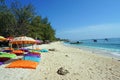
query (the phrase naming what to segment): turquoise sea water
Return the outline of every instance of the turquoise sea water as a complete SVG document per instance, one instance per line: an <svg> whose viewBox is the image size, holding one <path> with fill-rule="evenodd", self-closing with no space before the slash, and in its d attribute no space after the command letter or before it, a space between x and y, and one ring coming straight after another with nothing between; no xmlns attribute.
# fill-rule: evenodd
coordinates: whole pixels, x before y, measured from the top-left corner
<svg viewBox="0 0 120 80"><path fill-rule="evenodd" d="M106 39L95 39L98 41L96 42L95 43L93 39L85 40L81 40L79 41L84 43L78 44L70 44L69 42L65 42L65 45L74 46L75 47L87 49L94 51L94 50L99 51L97 50L105 52L106 54L111 55L118 57L120 57L120 38L110 38Z"/></svg>

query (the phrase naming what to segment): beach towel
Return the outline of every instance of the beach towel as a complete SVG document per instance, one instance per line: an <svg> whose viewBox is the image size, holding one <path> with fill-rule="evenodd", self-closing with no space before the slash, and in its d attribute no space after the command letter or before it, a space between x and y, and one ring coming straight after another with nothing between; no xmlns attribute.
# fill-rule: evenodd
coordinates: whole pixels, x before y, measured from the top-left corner
<svg viewBox="0 0 120 80"><path fill-rule="evenodd" d="M12 50L13 52L14 48L5 48L5 50Z"/></svg>
<svg viewBox="0 0 120 80"><path fill-rule="evenodd" d="M41 54L41 52L39 51L34 51L31 53Z"/></svg>
<svg viewBox="0 0 120 80"><path fill-rule="evenodd" d="M35 52L29 52L26 54L30 54L37 55L41 56L41 53Z"/></svg>
<svg viewBox="0 0 120 80"><path fill-rule="evenodd" d="M6 52L0 52L0 56L1 55L5 53L6 55Z"/></svg>
<svg viewBox="0 0 120 80"><path fill-rule="evenodd" d="M3 52L5 53L0 53L0 57L4 57L11 58L15 58L17 56L14 54L7 53Z"/></svg>
<svg viewBox="0 0 120 80"><path fill-rule="evenodd" d="M19 49L25 52L29 52L29 50L24 48Z"/></svg>
<svg viewBox="0 0 120 80"><path fill-rule="evenodd" d="M39 50L35 50L33 49L28 51L33 52L35 52Z"/></svg>
<svg viewBox="0 0 120 80"><path fill-rule="evenodd" d="M28 53L38 54L42 54L40 52L36 52L32 51L34 52L30 52Z"/></svg>
<svg viewBox="0 0 120 80"><path fill-rule="evenodd" d="M42 49L38 51L42 52L48 52L48 50L46 49Z"/></svg>
<svg viewBox="0 0 120 80"><path fill-rule="evenodd" d="M6 57L0 57L0 62L4 62L10 60L10 58Z"/></svg>
<svg viewBox="0 0 120 80"><path fill-rule="evenodd" d="M6 48L1 52L8 52L8 53L13 51L15 49L11 48Z"/></svg>
<svg viewBox="0 0 120 80"><path fill-rule="evenodd" d="M23 59L24 60L28 60L36 62L40 62L41 58L39 57L28 56L24 56Z"/></svg>
<svg viewBox="0 0 120 80"><path fill-rule="evenodd" d="M0 65L5 64L2 62L0 62Z"/></svg>
<svg viewBox="0 0 120 80"><path fill-rule="evenodd" d="M25 68L32 69L36 69L36 68L38 64L37 62L26 60L17 60L11 63L7 66L5 67L8 68ZM18 74L19 74L19 73L18 72Z"/></svg>
<svg viewBox="0 0 120 80"><path fill-rule="evenodd" d="M28 52L35 53L41 54L40 50L31 50Z"/></svg>
<svg viewBox="0 0 120 80"><path fill-rule="evenodd" d="M24 51L20 50L15 50L11 53L13 53L17 55L23 55L24 53Z"/></svg>
<svg viewBox="0 0 120 80"><path fill-rule="evenodd" d="M28 54L23 55L25 56L29 56L38 57L42 57L39 55L30 53Z"/></svg>
<svg viewBox="0 0 120 80"><path fill-rule="evenodd" d="M13 51L11 50L4 50L1 52L8 52L8 53Z"/></svg>

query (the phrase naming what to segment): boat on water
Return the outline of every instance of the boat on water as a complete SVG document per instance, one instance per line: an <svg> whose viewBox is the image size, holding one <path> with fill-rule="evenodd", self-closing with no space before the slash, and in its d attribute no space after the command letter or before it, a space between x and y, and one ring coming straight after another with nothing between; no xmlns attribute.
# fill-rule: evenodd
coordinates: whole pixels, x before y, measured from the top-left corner
<svg viewBox="0 0 120 80"><path fill-rule="evenodd" d="M76 41L78 42L70 42L70 44L80 44L84 42Z"/></svg>

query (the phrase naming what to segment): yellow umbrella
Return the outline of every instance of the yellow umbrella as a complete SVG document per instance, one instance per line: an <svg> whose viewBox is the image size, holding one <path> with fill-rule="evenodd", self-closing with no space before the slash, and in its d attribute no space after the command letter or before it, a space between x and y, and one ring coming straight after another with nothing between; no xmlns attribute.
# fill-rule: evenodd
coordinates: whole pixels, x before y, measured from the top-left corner
<svg viewBox="0 0 120 80"><path fill-rule="evenodd" d="M5 41L7 39L5 37L1 36L0 37L0 41Z"/></svg>

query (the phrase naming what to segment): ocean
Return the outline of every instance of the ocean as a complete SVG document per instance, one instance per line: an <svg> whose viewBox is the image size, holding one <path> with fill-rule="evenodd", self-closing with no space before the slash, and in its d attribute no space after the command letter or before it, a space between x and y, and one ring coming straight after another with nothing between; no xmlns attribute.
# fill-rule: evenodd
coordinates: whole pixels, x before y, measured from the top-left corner
<svg viewBox="0 0 120 80"><path fill-rule="evenodd" d="M70 44L70 42L65 42L64 44L68 46L71 46L80 48L90 50L94 52L95 51L96 52L97 50L97 53L102 54L106 54L104 55L115 57L120 59L120 38L109 38L105 39L94 39L82 40L78 41L83 43L77 44Z"/></svg>

